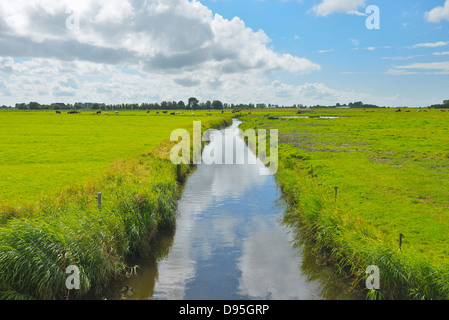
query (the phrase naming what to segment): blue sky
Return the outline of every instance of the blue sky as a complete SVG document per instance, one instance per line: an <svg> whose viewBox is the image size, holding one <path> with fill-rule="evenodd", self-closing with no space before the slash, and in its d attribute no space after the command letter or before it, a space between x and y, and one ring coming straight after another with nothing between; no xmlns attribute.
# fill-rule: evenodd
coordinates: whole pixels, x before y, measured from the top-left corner
<svg viewBox="0 0 449 320"><path fill-rule="evenodd" d="M230 103L256 103L322 105L359 101L385 106L428 106L449 98L449 0L289 0L205 0L199 1L177 0L101 0L59 1L35 0L31 6L28 0L0 1L0 104L12 105L18 102L37 101L43 103L60 102L95 101L108 103L178 101L194 96L201 101L218 99ZM365 10L372 4L379 9L380 29L369 30L365 21L372 15Z"/></svg>
<svg viewBox="0 0 449 320"><path fill-rule="evenodd" d="M429 102L439 103L444 99L449 99L449 73L447 69L445 74L436 75L441 70L433 70L419 69L405 69L418 74L396 74L396 66L406 66L416 63L449 62L449 55L434 55L433 53L449 52L449 45L438 47L412 47L418 44L444 42L449 42L449 22L430 23L425 18L425 13L445 3L440 0L421 1L401 0L365 1L366 5L358 7L359 12L364 13L367 5L377 5L380 11L380 30L368 30L365 25L368 15L362 16L338 13L323 17L315 15L311 10L319 1L286 1L274 0L258 1L206 0L202 2L213 11L229 19L238 16L251 28L255 30L262 29L272 40L271 45L275 51L289 53L307 58L321 65L322 71L296 77L282 74L272 76L292 84L300 82L325 82L327 86L344 91L366 92L376 96L393 96L400 95L408 100L415 99L424 103Z"/></svg>

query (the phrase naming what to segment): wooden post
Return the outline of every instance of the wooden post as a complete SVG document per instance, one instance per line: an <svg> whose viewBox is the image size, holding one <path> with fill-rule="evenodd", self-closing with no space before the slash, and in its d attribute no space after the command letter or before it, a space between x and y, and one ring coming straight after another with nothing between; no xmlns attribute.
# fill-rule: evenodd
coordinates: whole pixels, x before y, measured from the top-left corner
<svg viewBox="0 0 449 320"><path fill-rule="evenodd" d="M399 252L401 250L402 244L402 240L405 236L401 233L399 235Z"/></svg>
<svg viewBox="0 0 449 320"><path fill-rule="evenodd" d="M181 166L179 163L177 166L177 177L178 181L181 180Z"/></svg>
<svg viewBox="0 0 449 320"><path fill-rule="evenodd" d="M102 193L100 192L99 191L97 197L98 203L98 207L101 211L102 205Z"/></svg>
<svg viewBox="0 0 449 320"><path fill-rule="evenodd" d="M335 201L337 201L338 191L338 187L334 187L335 191Z"/></svg>

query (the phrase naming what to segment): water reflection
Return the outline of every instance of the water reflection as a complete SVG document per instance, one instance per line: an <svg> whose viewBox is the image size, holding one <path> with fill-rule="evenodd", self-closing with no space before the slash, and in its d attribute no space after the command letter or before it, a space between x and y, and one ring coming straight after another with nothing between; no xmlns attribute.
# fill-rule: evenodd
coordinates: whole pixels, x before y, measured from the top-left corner
<svg viewBox="0 0 449 320"><path fill-rule="evenodd" d="M281 118L286 119L339 119L342 117L334 116L284 116Z"/></svg>
<svg viewBox="0 0 449 320"><path fill-rule="evenodd" d="M319 268L313 266L304 254L304 246L299 243L293 228L281 222L287 207L282 200L273 176L259 175L259 169L264 165L244 146L245 155L238 155L234 152L233 157L243 156L246 160L244 165L199 165L196 171L188 179L181 199L179 203L176 230L158 236L156 248L163 253L145 261L139 262L142 266L137 277L129 279L127 284L133 291L125 297L131 299L168 299L172 300L217 299L275 299L279 300L337 298L346 290L339 285L333 285L336 279L316 277L313 273ZM213 131L211 145L206 146L203 155L211 154L214 140L223 139L228 142L223 144L223 159L231 146L235 150L246 143L237 135L239 122L235 120L232 126L233 131ZM323 283L323 279L330 283Z"/></svg>

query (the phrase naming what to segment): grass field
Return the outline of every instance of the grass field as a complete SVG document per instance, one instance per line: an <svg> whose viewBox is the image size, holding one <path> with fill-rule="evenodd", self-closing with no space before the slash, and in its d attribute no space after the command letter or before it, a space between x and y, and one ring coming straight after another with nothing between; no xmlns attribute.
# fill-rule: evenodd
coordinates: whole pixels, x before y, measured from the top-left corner
<svg viewBox="0 0 449 320"><path fill-rule="evenodd" d="M309 236L326 247L342 269L348 269L358 277L358 281L366 277L365 270L368 265L378 265L381 273L381 296L391 298L449 298L449 131L449 113L438 110L400 112L390 109L380 109L373 112L350 109L319 109L312 114L280 111L255 112L250 116L243 117L245 128L270 128L279 130L280 154L280 167L277 174L277 180L292 204L292 216L306 226ZM399 233L405 235L399 252ZM336 201L334 187L338 187ZM316 116L332 117L322 119Z"/></svg>
<svg viewBox="0 0 449 320"><path fill-rule="evenodd" d="M209 117L203 112L195 112L195 116L181 114L177 116L148 114L142 111L130 112L108 115L92 115L88 112L77 115L57 114L53 112L0 112L1 155L0 178L1 183L0 212L0 299L56 299L79 298L89 294L98 294L114 279L132 272L124 261L128 255L143 255L147 253L154 234L161 228L172 226L175 220L177 201L183 186L178 182L176 165L170 162L170 151L175 142L170 142L170 135L173 130L180 128L192 131L192 121L202 121L203 128L225 126L231 119L231 115L218 113ZM80 269L80 290L68 291L65 284L68 275L64 271L73 264ZM97 207L95 197L98 192L102 192L102 208ZM191 168L182 167L182 175L186 175Z"/></svg>
<svg viewBox="0 0 449 320"><path fill-rule="evenodd" d="M176 166L169 161L170 133L177 128L192 129L192 121L200 119L205 127L226 125L232 116L230 112L208 116L204 112L186 113L175 116L127 110L118 114L92 115L88 112L77 115L57 114L53 112L0 112L0 299L48 299L69 297L64 282L67 277L64 271L69 264L82 267L82 289L76 295L100 292L110 280L130 272L123 259L128 255L147 253L149 241L157 230L174 222L176 203L182 187L176 180ZM307 236L325 250L341 272L347 272L354 277L354 284L364 284L366 266L378 265L381 273L381 291L372 293L368 297L449 299L449 217L449 113L436 110L397 112L391 109L379 109L372 112L350 109L317 109L297 114L297 110L276 110L253 110L251 115L243 114L242 128L279 129L279 168L276 178L291 206L287 219L293 224L299 224ZM103 193L104 205L100 211L96 206L94 198L99 190ZM398 242L400 233L404 235L400 251ZM338 187L337 198L334 187Z"/></svg>
<svg viewBox="0 0 449 320"><path fill-rule="evenodd" d="M171 131L177 128L192 129L192 121L212 121L224 118L217 111L214 116L206 116L204 112L195 112L197 116L191 116L189 112L174 116L158 114L154 111L147 115L145 111L121 111L117 116L113 112L108 115L92 115L87 111L79 115L56 114L53 110L48 112L0 112L0 202L14 203L35 201L43 195L56 192L60 189L72 183L84 183L102 174L114 161L138 155L141 152L155 148L161 141L169 140Z"/></svg>

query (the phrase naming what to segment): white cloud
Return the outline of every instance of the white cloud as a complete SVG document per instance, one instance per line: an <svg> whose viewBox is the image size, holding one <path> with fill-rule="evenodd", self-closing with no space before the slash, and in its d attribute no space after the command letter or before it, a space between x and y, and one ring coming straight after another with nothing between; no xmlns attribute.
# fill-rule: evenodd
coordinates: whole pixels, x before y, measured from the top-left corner
<svg viewBox="0 0 449 320"><path fill-rule="evenodd" d="M322 0L322 2L312 8L312 11L318 16L327 16L336 13L347 13L351 14L364 15L356 10L365 5L365 0Z"/></svg>
<svg viewBox="0 0 449 320"><path fill-rule="evenodd" d="M350 40L354 46L358 47L359 45L359 40L357 39L350 39Z"/></svg>
<svg viewBox="0 0 449 320"><path fill-rule="evenodd" d="M420 63L413 63L408 65L396 66L395 65L395 69L391 69L387 72L390 74L396 75L421 73L428 74L449 74L449 61L444 62L440 62Z"/></svg>
<svg viewBox="0 0 449 320"><path fill-rule="evenodd" d="M247 102L253 95L251 83L257 83L262 87L267 84L259 81L268 74L281 71L299 74L304 74L320 70L320 66L306 58L275 52L270 46L270 39L263 30L253 31L238 17L228 20L219 15L215 15L198 1L178 0L152 0L143 2L138 0L81 0L74 3L70 0L55 1L45 0L35 0L32 4L27 0L18 0L13 2L0 1L0 74L4 74L11 82L10 90L17 99L27 99L37 93L43 103L54 101L55 97L65 96L78 101L94 100L108 103L133 102L179 99L194 94L209 98L223 95L235 102L239 99ZM23 95L17 76L23 76L22 80L33 81L37 75L46 83L35 83L36 88ZM67 21L75 14L79 20L79 30L67 29ZM234 87L235 82L240 84L235 93L221 94L225 88Z"/></svg>
<svg viewBox="0 0 449 320"><path fill-rule="evenodd" d="M196 1L178 0L163 1L157 0L146 2L135 1L83 0L84 5L76 12L80 21L80 30L71 30L66 28L66 21L69 16L67 9L72 2L68 0L60 1L56 3L43 0L34 1L32 6L25 0L19 0L7 5L3 4L0 11L7 30L13 37L4 37L1 44L0 55L15 56L24 52L30 57L52 57L62 60L81 60L97 63L116 64L120 63L140 65L145 72L155 72L176 69L190 70L202 67L218 67L226 71L237 65L262 72L285 70L297 73L306 73L319 70L319 66L306 59L285 54L278 54L267 46L270 40L262 30L255 32L246 26L242 20L235 18L230 21L218 15L214 16L210 10Z"/></svg>
<svg viewBox="0 0 449 320"><path fill-rule="evenodd" d="M444 55L449 55L449 52L434 52L433 55L439 56Z"/></svg>
<svg viewBox="0 0 449 320"><path fill-rule="evenodd" d="M415 59L413 58L424 56L422 55L415 55L413 56L409 56L401 57L403 56L393 57L382 57L382 59L387 60L406 60Z"/></svg>
<svg viewBox="0 0 449 320"><path fill-rule="evenodd" d="M366 16L366 14L362 12L360 12L356 10L351 10L345 13L348 13L346 14L353 15L362 16Z"/></svg>
<svg viewBox="0 0 449 320"><path fill-rule="evenodd" d="M437 41L439 42L429 43L422 43L416 44L410 47L411 48L433 48L438 47L445 46L449 44L449 42Z"/></svg>
<svg viewBox="0 0 449 320"><path fill-rule="evenodd" d="M443 6L440 6L436 7L429 11L425 13L425 19L429 22L434 23L438 23L444 20L445 20L449 21L449 0L446 0Z"/></svg>

